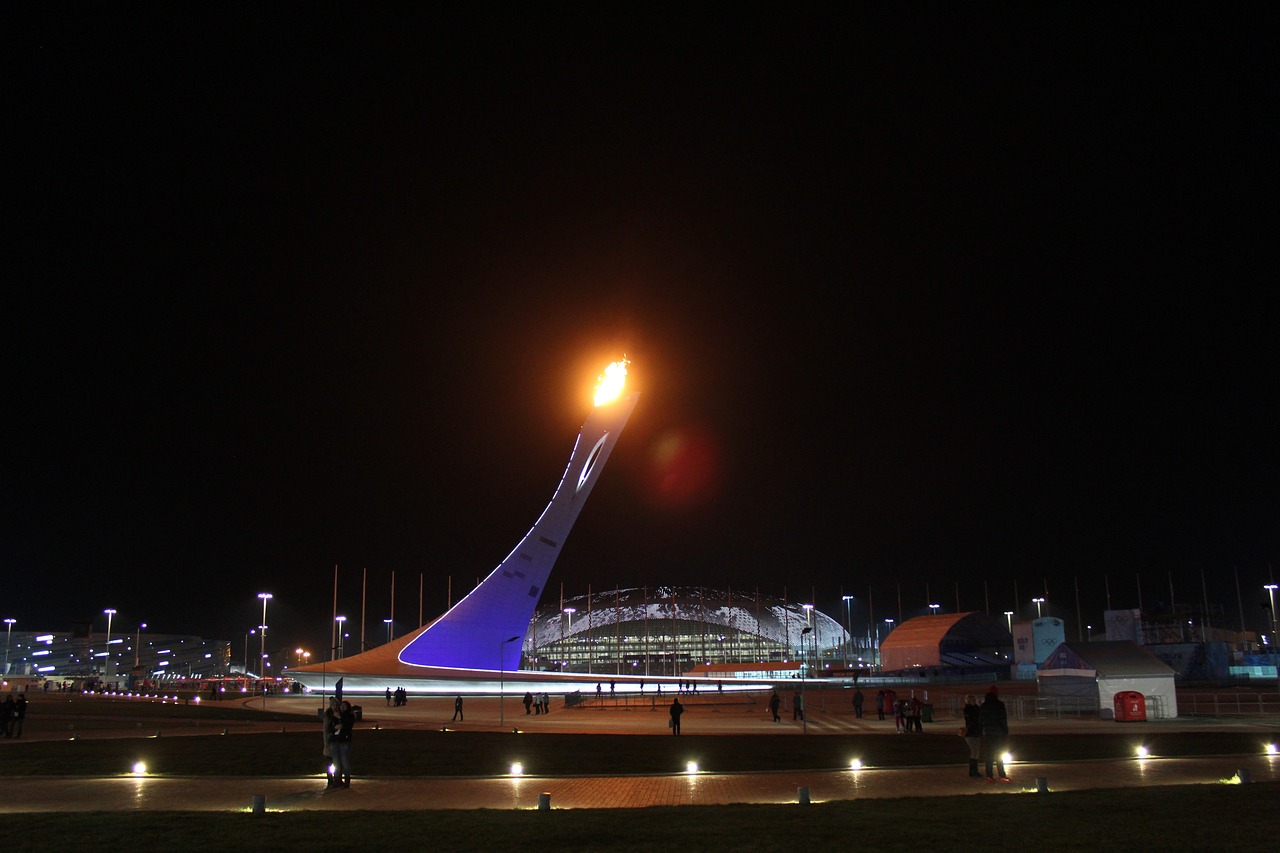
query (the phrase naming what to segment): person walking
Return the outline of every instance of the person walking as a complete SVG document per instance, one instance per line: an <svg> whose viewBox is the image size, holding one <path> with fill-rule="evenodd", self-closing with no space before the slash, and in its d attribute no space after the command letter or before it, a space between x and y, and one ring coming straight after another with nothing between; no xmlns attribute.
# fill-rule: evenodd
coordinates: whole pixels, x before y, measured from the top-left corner
<svg viewBox="0 0 1280 853"><path fill-rule="evenodd" d="M1008 721L1006 708L999 698L996 687L992 686L986 695L980 709L979 717L985 758L985 774L988 782L994 782L997 774L1000 780L1006 782L1010 781L1003 764L1003 754L1008 733Z"/></svg>
<svg viewBox="0 0 1280 853"><path fill-rule="evenodd" d="M965 698L965 704L963 710L964 725L961 730L961 735L965 740L969 751L968 774L970 778L982 778L978 766L981 755L982 740L981 711L974 694L967 694Z"/></svg>
<svg viewBox="0 0 1280 853"><path fill-rule="evenodd" d="M923 732L921 721L922 713L922 701L912 693L908 706L908 730L913 730L919 733Z"/></svg>
<svg viewBox="0 0 1280 853"><path fill-rule="evenodd" d="M390 687L387 687L385 693L386 706L391 708L392 700L392 691Z"/></svg>
<svg viewBox="0 0 1280 853"><path fill-rule="evenodd" d="M457 721L464 720L463 711L463 698L458 694L455 699L454 707L455 709L453 717L451 721Z"/></svg>
<svg viewBox="0 0 1280 853"><path fill-rule="evenodd" d="M885 690L879 690L876 695L875 706L878 716L878 720L883 721L885 718Z"/></svg>
<svg viewBox="0 0 1280 853"><path fill-rule="evenodd" d="M774 722L780 722L781 718L779 712L781 699L775 689L769 701L769 706L772 716Z"/></svg>
<svg viewBox="0 0 1280 853"><path fill-rule="evenodd" d="M548 715L550 711L550 699L548 693L545 692L541 694L543 709L543 714Z"/></svg>
<svg viewBox="0 0 1280 853"><path fill-rule="evenodd" d="M801 692L797 690L793 695L793 720L804 720L803 696Z"/></svg>
<svg viewBox="0 0 1280 853"><path fill-rule="evenodd" d="M350 750L355 719L355 715L349 702L344 700L341 704L338 727L332 736L330 744L333 756L335 787L350 788L351 777Z"/></svg>
<svg viewBox="0 0 1280 853"><path fill-rule="evenodd" d="M530 715L533 702L533 698L530 692L525 693L522 701L526 711L526 715Z"/></svg>
<svg viewBox="0 0 1280 853"><path fill-rule="evenodd" d="M853 705L856 719L861 719L863 715L864 696L860 688L855 687L855 692L853 696Z"/></svg>
<svg viewBox="0 0 1280 853"><path fill-rule="evenodd" d="M669 725L674 735L679 736L681 733L681 716L684 711L683 705L679 702L678 698L674 698L669 710L670 718Z"/></svg>

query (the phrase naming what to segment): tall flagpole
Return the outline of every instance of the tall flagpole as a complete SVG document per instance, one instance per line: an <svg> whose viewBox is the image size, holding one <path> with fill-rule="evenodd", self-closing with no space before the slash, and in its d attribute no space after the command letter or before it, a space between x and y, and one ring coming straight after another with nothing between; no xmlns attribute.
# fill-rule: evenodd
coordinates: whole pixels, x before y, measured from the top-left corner
<svg viewBox="0 0 1280 853"><path fill-rule="evenodd" d="M391 620L391 625L389 629L389 640L394 638L394 619L395 597L395 571L392 569L391 576L391 598L390 611L389 615Z"/></svg>

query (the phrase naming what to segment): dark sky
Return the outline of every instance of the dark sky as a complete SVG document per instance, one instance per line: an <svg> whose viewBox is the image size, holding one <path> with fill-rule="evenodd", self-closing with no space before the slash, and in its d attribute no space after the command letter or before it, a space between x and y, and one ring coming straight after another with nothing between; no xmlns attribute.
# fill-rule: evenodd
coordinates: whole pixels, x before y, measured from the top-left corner
<svg viewBox="0 0 1280 853"><path fill-rule="evenodd" d="M877 616L919 613L929 601L980 609L1001 613L1049 588L1050 610L1075 626L1075 578L1090 622L1100 621L1105 577L1117 608L1174 601L1221 606L1217 621L1239 626L1238 570L1249 627L1262 627L1262 586L1277 549L1276 166L1276 11L1251 3L1185 16L1167 6L1022 10L816 6L487 5L416 13L302 5L156 12L132 20L106 8L10 21L18 69L8 82L7 241L3 328L5 436L0 484L1 607L24 627L65 630L114 606L119 624L234 638L259 621L258 591L273 592L269 620L283 644L327 637L334 565L341 566L340 610L358 620L361 570L368 568L369 641L381 640L395 570L397 632L416 625L420 572L428 619L502 559L552 496L601 366L625 352L642 399L552 576L549 595L640 584L702 584L809 599L836 616L840 593L875 594Z"/></svg>

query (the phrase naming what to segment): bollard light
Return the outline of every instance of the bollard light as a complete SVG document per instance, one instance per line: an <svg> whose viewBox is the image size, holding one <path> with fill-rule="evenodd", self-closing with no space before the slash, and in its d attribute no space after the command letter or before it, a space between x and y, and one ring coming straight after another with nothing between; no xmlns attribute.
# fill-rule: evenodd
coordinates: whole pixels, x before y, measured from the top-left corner
<svg viewBox="0 0 1280 853"><path fill-rule="evenodd" d="M1143 746L1139 746L1136 750L1136 755L1139 759L1143 759L1149 757L1149 751L1147 747Z"/></svg>
<svg viewBox="0 0 1280 853"><path fill-rule="evenodd" d="M1012 754L1008 752L1004 752L1001 756L1001 762L1006 765L1011 765L1013 762L1013 758Z"/></svg>
<svg viewBox="0 0 1280 853"><path fill-rule="evenodd" d="M696 774L698 771L698 766L697 762L693 761L688 761L686 765L686 773L691 774Z"/></svg>
<svg viewBox="0 0 1280 853"><path fill-rule="evenodd" d="M850 769L856 771L862 769L863 765L859 758L854 758L850 763Z"/></svg>
<svg viewBox="0 0 1280 853"><path fill-rule="evenodd" d="M810 790L808 786L801 786L797 788L797 802L801 805L810 805Z"/></svg>
<svg viewBox="0 0 1280 853"><path fill-rule="evenodd" d="M521 776L523 773L523 765L519 762L515 762L510 765L510 775L515 776Z"/></svg>
<svg viewBox="0 0 1280 853"><path fill-rule="evenodd" d="M1278 754L1277 744L1273 743L1270 743L1265 745L1265 753L1268 755L1274 755Z"/></svg>
<svg viewBox="0 0 1280 853"><path fill-rule="evenodd" d="M147 769L144 762L137 762L133 765L132 770L133 774L137 776L142 776L146 774Z"/></svg>

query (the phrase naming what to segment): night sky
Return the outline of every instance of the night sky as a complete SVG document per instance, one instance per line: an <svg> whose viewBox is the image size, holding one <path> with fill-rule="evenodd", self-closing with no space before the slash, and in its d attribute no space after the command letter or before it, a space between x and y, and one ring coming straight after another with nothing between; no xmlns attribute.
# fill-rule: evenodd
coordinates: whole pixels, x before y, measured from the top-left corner
<svg viewBox="0 0 1280 853"><path fill-rule="evenodd" d="M626 353L641 401L552 574L544 601L620 586L698 584L815 602L838 619L841 593L856 595L855 624L873 590L876 618L925 612L929 601L972 609L1022 609L1043 592L1075 638L1077 577L1086 622L1100 623L1106 577L1115 607L1162 607L1210 602L1216 624L1240 624L1262 628L1269 564L1277 561L1276 152L1276 10L1258 3L1183 14L1168 5L1021 9L825 5L465 4L422 12L276 4L127 14L98 7L10 20L6 177L3 466L0 470L0 608L23 629L64 630L115 607L117 626L236 639L261 620L258 591L273 592L268 618L279 644L327 645L334 564L341 566L340 610L358 627L361 571L368 568L368 641L381 642L395 571L397 634L417 625L419 573L429 619L494 567L538 517L560 477L601 367Z"/></svg>

